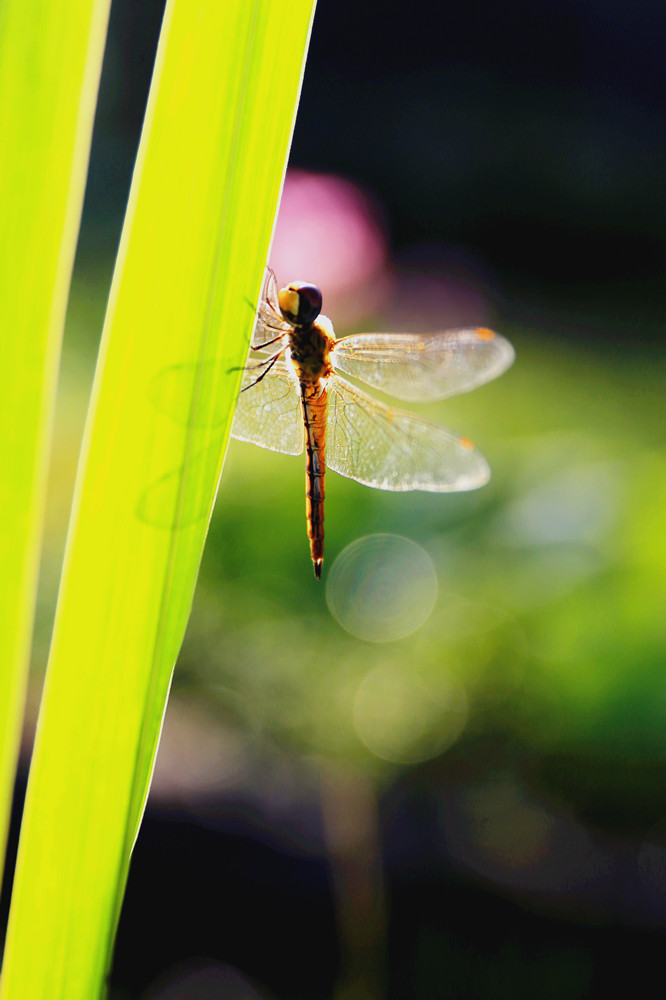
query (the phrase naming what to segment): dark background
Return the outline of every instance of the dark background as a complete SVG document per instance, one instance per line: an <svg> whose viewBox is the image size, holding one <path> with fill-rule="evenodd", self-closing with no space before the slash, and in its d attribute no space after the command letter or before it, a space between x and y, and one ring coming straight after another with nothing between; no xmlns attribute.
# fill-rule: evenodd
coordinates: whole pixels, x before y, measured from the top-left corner
<svg viewBox="0 0 666 1000"><path fill-rule="evenodd" d="M663 179L666 162L666 85L663 54L666 41L666 10L650 0L629 4L617 0L473 2L437 5L417 0L400 13L371 2L323 1L317 10L291 155L292 165L340 173L364 184L384 206L395 251L444 239L488 263L505 295L532 287L540 294L576 296L581 286L632 301L647 284L660 281L665 264L666 202ZM136 5L121 1L114 4L86 207L88 221L107 219L120 226L149 81L162 4L155 0Z"/></svg>

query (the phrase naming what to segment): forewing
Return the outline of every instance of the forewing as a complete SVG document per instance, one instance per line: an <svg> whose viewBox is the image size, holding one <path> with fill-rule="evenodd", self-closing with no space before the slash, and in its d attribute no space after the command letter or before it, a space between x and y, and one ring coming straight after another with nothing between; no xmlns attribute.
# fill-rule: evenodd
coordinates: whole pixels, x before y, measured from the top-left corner
<svg viewBox="0 0 666 1000"><path fill-rule="evenodd" d="M342 475L374 488L395 491L420 490L434 492L462 491L478 488L487 482L490 474L487 462L470 441L424 419L403 411L389 408L337 376L331 375L327 382L328 396L326 454L326 465Z"/></svg>
<svg viewBox="0 0 666 1000"><path fill-rule="evenodd" d="M304 427L297 381L287 362L282 357L274 361L248 361L244 372L231 432L234 438L255 444L273 451L295 455L302 453L304 442Z"/></svg>
<svg viewBox="0 0 666 1000"><path fill-rule="evenodd" d="M511 365L516 354L506 338L487 329L477 328L430 334L360 334L344 338L335 345L330 358L335 368L397 398L412 401L435 400L466 392L497 377Z"/></svg>

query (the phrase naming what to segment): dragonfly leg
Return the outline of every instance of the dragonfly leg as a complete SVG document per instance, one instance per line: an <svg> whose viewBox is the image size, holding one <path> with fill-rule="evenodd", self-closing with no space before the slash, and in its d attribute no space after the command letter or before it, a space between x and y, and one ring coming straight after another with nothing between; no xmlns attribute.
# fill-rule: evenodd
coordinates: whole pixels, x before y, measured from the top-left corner
<svg viewBox="0 0 666 1000"><path fill-rule="evenodd" d="M275 343L284 337L285 333L286 332L282 331L278 335L271 339L259 345L251 345L251 350L255 351L263 349Z"/></svg>
<svg viewBox="0 0 666 1000"><path fill-rule="evenodd" d="M240 391L244 392L258 384L269 372L286 349L285 347L284 349L276 354L271 358L266 360L265 362L261 362L259 366L266 364L267 366L261 374L252 382Z"/></svg>
<svg viewBox="0 0 666 1000"><path fill-rule="evenodd" d="M270 358L264 359L260 361L257 361L256 366L258 368L262 367L267 364L274 362L276 356L271 356ZM226 370L226 373L229 374L239 371L244 371L247 365L241 365L239 366L234 366ZM256 383L252 383L253 385Z"/></svg>

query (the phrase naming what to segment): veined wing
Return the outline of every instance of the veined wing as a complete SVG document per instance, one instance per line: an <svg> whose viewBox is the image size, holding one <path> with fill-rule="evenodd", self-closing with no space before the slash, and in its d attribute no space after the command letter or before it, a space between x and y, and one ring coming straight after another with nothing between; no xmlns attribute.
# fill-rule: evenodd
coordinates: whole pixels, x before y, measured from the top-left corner
<svg viewBox="0 0 666 1000"><path fill-rule="evenodd" d="M266 344L273 342L270 349L271 355L283 345L275 339L287 335L293 328L283 317L279 307L278 288L276 276L270 268L266 268L262 287L261 296L251 340L251 346L256 349Z"/></svg>
<svg viewBox="0 0 666 1000"><path fill-rule="evenodd" d="M304 427L297 381L292 369L283 357L276 360L249 360L245 368L231 431L232 437L261 446L270 450L293 455L301 454L304 446Z"/></svg>
<svg viewBox="0 0 666 1000"><path fill-rule="evenodd" d="M360 334L340 339L330 354L335 368L397 398L412 401L435 400L466 392L497 377L511 365L515 356L513 348L505 338L484 328L477 328L430 334Z"/></svg>
<svg viewBox="0 0 666 1000"><path fill-rule="evenodd" d="M478 488L487 482L490 474L487 462L471 442L442 427L409 413L387 407L336 375L330 375L327 381L328 398L326 450L326 466L343 475L374 488L395 491L421 490L435 492L461 491Z"/></svg>

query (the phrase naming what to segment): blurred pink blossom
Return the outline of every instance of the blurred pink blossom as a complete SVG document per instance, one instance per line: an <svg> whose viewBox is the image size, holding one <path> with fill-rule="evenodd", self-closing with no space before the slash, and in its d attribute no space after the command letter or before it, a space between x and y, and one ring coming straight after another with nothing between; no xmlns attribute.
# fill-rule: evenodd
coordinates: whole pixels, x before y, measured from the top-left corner
<svg viewBox="0 0 666 1000"><path fill-rule="evenodd" d="M340 326L352 325L373 310L386 293L386 271L387 251L384 227L378 207L368 194L351 181L331 174L317 174L298 169L287 172L269 264L275 270L279 284L295 280L305 280L321 286L324 298L324 311Z"/></svg>

